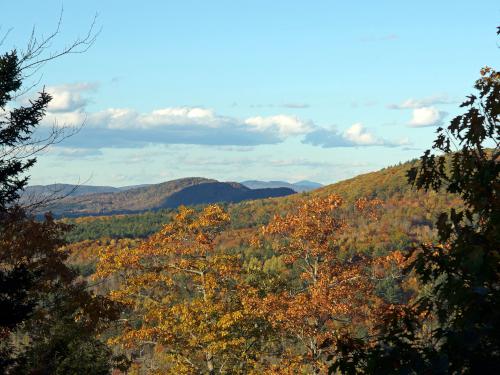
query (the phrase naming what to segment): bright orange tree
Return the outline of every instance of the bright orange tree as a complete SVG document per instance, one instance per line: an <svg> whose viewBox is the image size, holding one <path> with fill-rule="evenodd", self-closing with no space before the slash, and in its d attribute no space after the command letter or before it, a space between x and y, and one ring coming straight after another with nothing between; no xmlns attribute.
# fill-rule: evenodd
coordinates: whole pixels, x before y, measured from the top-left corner
<svg viewBox="0 0 500 375"><path fill-rule="evenodd" d="M341 213L340 208L343 202L339 196L331 195L325 198L314 198L306 201L293 212L283 217L277 216L262 231L265 240L270 241L275 251L282 256L285 262L298 272L299 282L293 283L279 291L262 296L256 291L245 300L250 308L266 317L280 334L285 342L279 363L273 368L278 373L294 373L303 371L315 373L326 372L332 342L341 330L358 326L367 320L373 307L369 304L373 296L370 280L368 261L362 257L349 255L343 248L342 242L349 230L349 226ZM356 207L370 217L374 217L380 202L363 199L356 203Z"/></svg>
<svg viewBox="0 0 500 375"><path fill-rule="evenodd" d="M106 277L118 274L123 277L120 287L110 293L113 299L131 307L131 318L113 341L127 348L153 347L159 360L150 365L149 371L160 373L190 374L199 373L246 373L253 360L252 351L255 347L256 325L251 316L243 309L235 291L238 287L239 257L217 249L217 239L229 222L229 215L216 205L209 205L199 214L194 209L180 208L178 214L163 229L136 248L106 248L102 250L97 269L97 277Z"/></svg>

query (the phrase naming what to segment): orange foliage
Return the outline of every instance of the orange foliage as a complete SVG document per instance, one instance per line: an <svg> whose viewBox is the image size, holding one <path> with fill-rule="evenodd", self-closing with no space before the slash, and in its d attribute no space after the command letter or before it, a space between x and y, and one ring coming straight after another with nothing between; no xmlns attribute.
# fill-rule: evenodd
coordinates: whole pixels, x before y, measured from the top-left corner
<svg viewBox="0 0 500 375"><path fill-rule="evenodd" d="M373 295L373 286L367 273L370 262L359 255L345 259L342 237L351 229L339 210L343 202L338 195L330 195L324 198L314 198L304 202L295 211L284 216L275 216L269 225L262 228L262 236L270 242L277 253L283 256L284 261L299 270L300 283L294 288L286 288L279 292L269 294L261 298L256 290L246 298L246 302L251 309L266 317L285 340L293 341L282 354L280 364L271 373L295 373L302 371L325 374L328 366L327 359L331 344L342 330L351 329L369 320L375 303L381 303ZM356 208L367 213L368 217L375 218L376 210L381 204L379 200L371 201L364 199L357 202ZM400 259L395 255L396 262Z"/></svg>

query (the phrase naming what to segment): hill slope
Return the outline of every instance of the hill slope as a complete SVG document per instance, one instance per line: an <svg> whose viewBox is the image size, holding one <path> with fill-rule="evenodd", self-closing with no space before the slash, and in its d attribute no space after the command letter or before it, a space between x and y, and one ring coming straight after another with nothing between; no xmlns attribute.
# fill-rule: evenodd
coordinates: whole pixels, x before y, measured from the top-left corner
<svg viewBox="0 0 500 375"><path fill-rule="evenodd" d="M180 205L195 205L222 202L235 203L247 200L253 200L266 198L287 196L296 193L292 189L286 188L277 188L251 189L240 184L236 183L211 182L198 185L190 186L171 195L167 198L161 206L165 208L174 208Z"/></svg>
<svg viewBox="0 0 500 375"><path fill-rule="evenodd" d="M257 199L289 195L295 193L293 190L284 188L276 189L261 189L253 190L236 183L225 183L203 178L184 178L159 184L155 184L134 188L124 191L88 194L63 198L44 208L44 211L52 211L55 216L71 216L104 215L130 213L137 213L149 210L157 210L163 208L174 208L180 205L190 205L220 202L239 202L245 200Z"/></svg>
<svg viewBox="0 0 500 375"><path fill-rule="evenodd" d="M374 252L376 249L405 248L422 240L433 237L433 223L438 213L451 206L458 206L462 203L455 197L447 195L417 191L407 183L406 172L415 162L413 161L362 175L308 192L271 199L262 199L225 205L230 214L233 231L243 231L265 224L276 214L283 214L294 209L301 200L316 196L323 197L329 194L337 194L343 197L346 202L345 208L354 218L357 214L350 208L355 200L361 197L378 198L384 201L379 222L367 227L360 224L359 238L354 239L362 247L370 247ZM135 215L110 216L101 218L82 218L74 221L77 225L69 238L73 241L106 237L146 237L159 229L161 225L169 220L171 209L159 210L161 211ZM364 217L357 217L356 220L362 223ZM378 237L376 241L369 242L371 237ZM167 200L164 207L170 207ZM382 230L383 234L374 234ZM202 203L195 200L193 204ZM209 184L205 189L210 190Z"/></svg>

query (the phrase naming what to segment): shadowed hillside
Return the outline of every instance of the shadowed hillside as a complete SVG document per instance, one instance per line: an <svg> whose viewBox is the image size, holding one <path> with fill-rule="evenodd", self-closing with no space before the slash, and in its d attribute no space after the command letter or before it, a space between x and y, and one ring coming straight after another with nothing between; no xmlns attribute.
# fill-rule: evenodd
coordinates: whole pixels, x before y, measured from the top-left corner
<svg viewBox="0 0 500 375"><path fill-rule="evenodd" d="M60 200L46 207L43 211L52 211L55 216L88 216L133 213L137 213L149 210L157 210L163 208L174 208L180 205L194 205L221 202L238 202L249 200L283 196L294 194L293 190L285 188L269 189L250 189L238 183L228 183L202 178L185 178L156 184L116 192L88 194L74 197L70 196Z"/></svg>
<svg viewBox="0 0 500 375"><path fill-rule="evenodd" d="M266 198L287 196L295 193L293 189L284 188L251 189L237 183L210 182L205 184L194 185L181 190L169 196L162 205L163 208L174 208L180 205L195 205L222 202L236 203L247 200L253 200Z"/></svg>
<svg viewBox="0 0 500 375"><path fill-rule="evenodd" d="M215 181L203 178L183 178L162 183L140 187L118 192L98 194L90 194L74 197L68 197L56 202L48 207L44 208L45 211L51 211L56 215L62 215L77 216L135 212L160 208L167 197L187 187Z"/></svg>

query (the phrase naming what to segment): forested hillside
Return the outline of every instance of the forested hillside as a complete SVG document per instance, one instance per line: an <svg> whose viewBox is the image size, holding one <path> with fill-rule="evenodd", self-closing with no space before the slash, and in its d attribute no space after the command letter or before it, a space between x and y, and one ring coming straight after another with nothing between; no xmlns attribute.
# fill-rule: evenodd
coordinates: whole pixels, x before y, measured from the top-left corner
<svg viewBox="0 0 500 375"><path fill-rule="evenodd" d="M80 184L75 184L53 183L55 184L43 185L28 185L20 194L20 198L21 202L26 202L35 201L46 198L54 199L68 197L73 197L92 194L112 193L145 187L150 184L123 186L117 187Z"/></svg>
<svg viewBox="0 0 500 375"><path fill-rule="evenodd" d="M129 371L140 374L153 368L161 373L233 373L246 374L393 373L395 366L405 373L449 373L442 370L443 354L449 358L446 367L461 369L465 366L491 370L498 364L496 332L498 292L496 278L498 274L498 195L499 151L474 142L498 131L489 117L478 120L474 107L440 131L433 148L442 155L426 152L422 158L336 183L307 193L215 205L221 193L235 200L247 192L260 193L237 184L223 184L205 180L172 193L161 204L173 208L139 214L63 219L74 227L66 236L70 243L62 249L69 255L68 263L86 280L96 280L94 290L122 306L120 325L107 331L109 346L129 359ZM487 78L477 81L493 112L500 92L500 75L488 69L481 71ZM488 131L463 133L471 120L487 123ZM466 140L460 152L451 151L449 137ZM454 350L435 344L444 338ZM174 209L181 201L192 205ZM475 331L476 341L466 339Z"/></svg>
<svg viewBox="0 0 500 375"><path fill-rule="evenodd" d="M338 194L350 203L361 197L378 198L384 202L384 210L380 220L389 228L399 227L399 235L393 238L398 238L410 228L426 231L432 227L432 221L435 215L439 210L452 205L459 204L458 200L442 194L419 192L407 183L406 172L417 163L413 161L365 174L318 189L313 192L297 194L285 197L266 199L223 205L232 216L231 227L235 229L253 228L267 223L276 214L282 214L287 212L296 205L298 201L312 197L323 197L333 193ZM139 214L107 216L101 217L84 217L65 221L76 224L69 236L69 240L75 241L107 237L112 238L144 238L155 232L171 218L172 209L163 209L156 212L150 212Z"/></svg>
<svg viewBox="0 0 500 375"><path fill-rule="evenodd" d="M114 333L116 348L128 347L137 359L133 365L134 371L140 371L148 362L174 373L183 369L183 357L201 359L200 343L207 341L214 345L214 366L220 366L220 361L228 363L232 368L244 367L239 373L247 373L252 368L277 370L285 367L293 368L298 357L285 349L305 350L292 329L302 321L314 321L331 310L337 315L321 324L322 331L339 318L339 328L351 330L373 329L378 321L378 309L391 303L404 302L414 286L402 288L399 254L406 253L421 242L435 239L434 221L440 207L446 207L459 201L443 194L419 193L407 186L405 174L411 164L407 163L329 186L313 193L215 206L197 206L192 210L165 210L137 215L80 218L68 220L76 225L69 237L74 241L67 249L72 253L70 261L84 276L105 278L106 283L98 287L98 291L118 290L117 302L135 301L126 316L139 328L124 327ZM332 295L321 297L307 293L289 294L285 290L300 290L299 279L309 280L299 264L310 257L307 252L310 247L322 252L327 260L320 261L318 271L332 282L340 277L348 283L344 288L332 290ZM325 372L323 353L318 347L328 336L317 334L313 324L307 324L307 338L315 340L319 357L300 361L306 369L310 364ZM138 338L153 330L160 340L182 354L172 356L160 350L155 352ZM158 275L153 260L159 250L171 247L172 255L166 256L175 271L170 273L168 266ZM134 297L136 288L145 288L160 299L172 299L172 303L163 307ZM141 321L140 316L155 316L158 308L172 318L157 329L154 320ZM316 238L316 231L333 237L339 248ZM368 266L377 270L377 281L366 283ZM207 300L199 299L197 288L207 288ZM274 339L279 337L286 342L284 349L275 344ZM197 337L185 342L184 336L197 331ZM345 303L356 308L347 314L342 307ZM346 199L334 194L337 189L343 193L350 192ZM313 310L299 309L312 304L318 307ZM214 253L214 258L205 258L204 251ZM358 200L369 192L373 199ZM211 277L207 281L200 278L205 272ZM205 320L204 313L211 310L211 318ZM376 200L377 193L384 199ZM141 266L134 264L139 258Z"/></svg>
<svg viewBox="0 0 500 375"><path fill-rule="evenodd" d="M292 189L284 188L250 189L238 183L223 182L202 178L185 178L162 183L133 188L123 191L90 194L71 196L56 200L42 208L39 213L50 211L56 216L63 216L72 217L94 215L104 215L130 213L138 213L150 210L158 210L164 208L174 208L180 205L187 205L206 204L218 202L237 202L248 200L290 195L296 193Z"/></svg>
<svg viewBox="0 0 500 375"><path fill-rule="evenodd" d="M78 216L140 211L157 208L161 206L164 200L170 195L190 186L215 181L202 178L184 178L159 184L136 188L115 193L91 194L75 197L69 197L55 202L47 207L43 207L43 210L50 211L56 215L74 215Z"/></svg>

